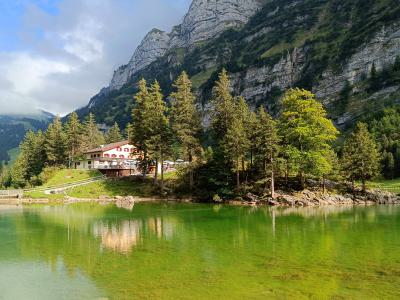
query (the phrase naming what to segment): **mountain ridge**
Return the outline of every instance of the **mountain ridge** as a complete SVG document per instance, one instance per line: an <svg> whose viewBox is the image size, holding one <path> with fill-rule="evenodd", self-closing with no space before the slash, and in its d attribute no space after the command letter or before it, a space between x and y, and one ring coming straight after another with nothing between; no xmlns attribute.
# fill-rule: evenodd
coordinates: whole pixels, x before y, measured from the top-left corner
<svg viewBox="0 0 400 300"><path fill-rule="evenodd" d="M232 89L235 94L244 96L253 108L263 104L272 112L279 110L279 98L286 89L292 87L302 87L312 90L325 105L338 126L345 127L350 126L367 112L399 102L399 90L400 82L392 80L390 89L386 86L378 91L373 92L368 91L368 82L373 64L379 73L391 66L400 52L400 4L393 0L371 1L305 0L301 1L285 0L272 0L265 3L246 23L239 27L228 27L210 40L195 44L192 49L182 48L169 49L165 54L131 75L120 88L103 92L92 98L88 106L77 111L82 117L90 111L94 112L100 121L111 124L114 120L123 125L130 121L129 112L133 104L132 96L136 89L136 83L141 77L151 80L158 79L166 95L169 93L171 83L182 70L186 70L191 77L204 114L206 115L212 86L218 72L223 66L229 70L232 83ZM343 97L343 91L350 86L349 96Z"/></svg>

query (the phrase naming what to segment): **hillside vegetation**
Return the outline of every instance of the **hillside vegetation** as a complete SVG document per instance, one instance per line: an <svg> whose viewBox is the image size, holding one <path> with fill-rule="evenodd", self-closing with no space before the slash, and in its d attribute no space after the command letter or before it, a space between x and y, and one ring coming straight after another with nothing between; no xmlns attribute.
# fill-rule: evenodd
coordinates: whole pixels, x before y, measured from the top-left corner
<svg viewBox="0 0 400 300"><path fill-rule="evenodd" d="M356 0L306 0L302 1L286 0L274 0L268 2L261 11L254 16L246 26L239 30L228 30L216 39L200 43L192 50L174 49L148 67L134 75L122 89L108 93L101 93L92 99L93 104L78 111L81 118L90 111L94 113L99 121L111 124L116 120L123 127L131 120L129 114L134 104L133 95L137 90L137 82L143 77L148 80L157 79L165 93L169 95L172 81L184 69L192 79L198 95L198 102L203 105L207 104L211 96L211 89L223 65L235 79L233 85L236 94L242 93L244 87L250 84L245 77L246 72L253 68L271 68L288 55L298 50L302 57L292 62L293 74L286 74L293 81L284 84L291 87L295 86L309 89L318 89L319 82L324 71L331 70L338 74L343 70L349 58L374 37L381 29L399 22L400 6L399 1L391 0ZM364 74L365 78L359 78L358 86L350 86L330 99L323 99L327 105L328 113L335 120L349 112L357 119L364 113L376 111L376 105L383 106L394 104L396 96L385 100L383 104L375 98L367 100L371 95L385 88L383 85L376 90L363 88L369 83L365 80L371 74ZM265 105L273 114L277 113L281 97L285 90L276 83L277 79L271 76L271 83L263 83L264 89L263 94L245 99L253 106ZM399 86L398 78L385 86ZM355 120L351 119L346 122L354 124Z"/></svg>

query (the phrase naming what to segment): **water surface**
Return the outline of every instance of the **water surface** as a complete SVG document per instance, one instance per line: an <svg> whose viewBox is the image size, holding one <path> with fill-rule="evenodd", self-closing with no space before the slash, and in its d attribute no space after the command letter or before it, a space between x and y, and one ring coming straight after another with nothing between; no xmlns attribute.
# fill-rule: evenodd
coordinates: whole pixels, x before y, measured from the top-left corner
<svg viewBox="0 0 400 300"><path fill-rule="evenodd" d="M359 207L342 207L283 209L236 207L189 204L167 204L145 203L136 205L132 210L92 204L81 204L65 206L44 206L0 209L0 299L228 299L400 299L400 207L393 206Z"/></svg>

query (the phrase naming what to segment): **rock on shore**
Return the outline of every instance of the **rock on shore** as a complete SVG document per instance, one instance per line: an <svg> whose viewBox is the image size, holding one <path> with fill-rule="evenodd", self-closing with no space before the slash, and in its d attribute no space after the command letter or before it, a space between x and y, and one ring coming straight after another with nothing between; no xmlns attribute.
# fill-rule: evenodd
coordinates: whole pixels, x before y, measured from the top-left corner
<svg viewBox="0 0 400 300"><path fill-rule="evenodd" d="M367 191L365 194L360 192L354 194L345 194L341 195L332 193L325 193L318 191L305 190L301 192L291 193L277 192L277 196L276 199L259 197L250 193L246 194L243 201L230 201L229 204L244 205L258 205L283 206L318 206L341 205L363 205L386 204L400 204L400 197L395 194L387 192L375 190Z"/></svg>

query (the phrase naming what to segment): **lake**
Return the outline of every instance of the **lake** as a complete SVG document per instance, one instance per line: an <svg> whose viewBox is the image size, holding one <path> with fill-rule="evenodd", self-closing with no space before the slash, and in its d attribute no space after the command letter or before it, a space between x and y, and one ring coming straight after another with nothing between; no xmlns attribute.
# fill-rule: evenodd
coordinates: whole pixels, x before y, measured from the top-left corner
<svg viewBox="0 0 400 300"><path fill-rule="evenodd" d="M400 299L400 206L300 208L280 209L224 206L220 205L144 203L135 205L132 210L94 204L78 204L62 206L0 207L0 299L163 299Z"/></svg>

